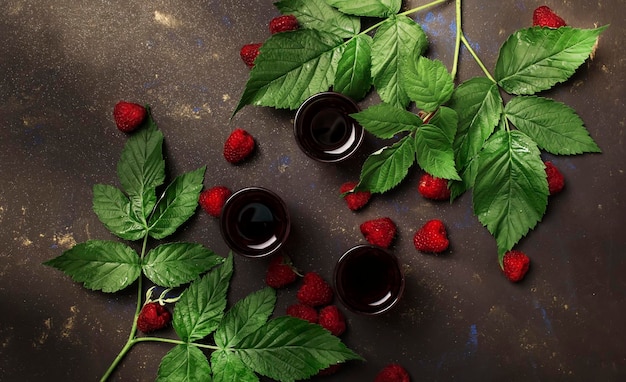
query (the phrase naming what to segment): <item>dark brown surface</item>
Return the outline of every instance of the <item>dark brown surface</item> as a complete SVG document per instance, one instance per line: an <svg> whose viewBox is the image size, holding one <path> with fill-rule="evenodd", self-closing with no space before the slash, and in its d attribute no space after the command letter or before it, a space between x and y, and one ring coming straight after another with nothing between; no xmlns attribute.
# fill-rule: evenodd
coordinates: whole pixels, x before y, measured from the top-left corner
<svg viewBox="0 0 626 382"><path fill-rule="evenodd" d="M532 269L522 284L510 284L497 268L495 242L473 215L468 194L451 204L427 202L416 193L416 170L395 191L374 198L365 210L353 214L337 196L340 184L357 178L363 158L382 144L369 136L358 157L340 165L315 163L299 150L290 129L294 112L247 107L229 124L229 118L244 87L248 70L238 57L240 45L265 39L269 19L278 14L271 1L45 1L6 0L0 3L0 186L0 381L58 380L97 381L126 341L135 305L134 288L112 295L88 291L61 273L40 264L86 239L113 239L91 210L91 187L97 183L117 185L115 167L126 139L113 125L111 107L120 99L150 104L159 127L164 132L168 172L176 174L208 165L204 186L223 184L234 190L251 185L271 188L286 200L294 224L288 248L297 266L330 278L335 260L349 247L364 242L357 225L366 220L389 215L400 227L393 250L405 265L408 286L398 308L381 317L362 317L346 312L349 327L342 339L368 361L351 363L326 381L367 381L388 362L401 362L415 380L623 380L626 376L626 263L624 151L624 0L549 2L570 24L581 27L612 24L603 35L595 59L585 65L573 79L548 95L576 109L604 154L551 158L567 178L566 190L551 200L544 221L518 246L532 258ZM541 1L486 2L464 1L464 31L488 67L493 68L499 46L510 33L531 23L532 11ZM451 65L453 3L418 16L431 40L429 55ZM133 349L112 379L121 381L153 381L159 361L170 345L142 344ZM412 247L413 231L430 218L441 218L448 226L452 248L441 256L422 255ZM231 166L221 156L222 143L234 126L245 128L257 138L259 149L252 160L238 167ZM174 238L200 242L223 256L229 252L220 236L218 221L200 212ZM262 287L266 262L237 257L230 295L231 302ZM458 80L482 74L464 50ZM279 292L278 315L295 299L295 288ZM379 102L372 94L360 106Z"/></svg>

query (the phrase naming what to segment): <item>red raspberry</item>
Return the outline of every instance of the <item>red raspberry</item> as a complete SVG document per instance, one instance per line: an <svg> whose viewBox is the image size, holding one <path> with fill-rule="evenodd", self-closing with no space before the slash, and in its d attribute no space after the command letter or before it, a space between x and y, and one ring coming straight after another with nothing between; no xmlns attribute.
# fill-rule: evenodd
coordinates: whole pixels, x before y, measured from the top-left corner
<svg viewBox="0 0 626 382"><path fill-rule="evenodd" d="M113 114L116 125L119 130L126 133L131 132L141 125L147 116L147 109L143 106L139 104L123 101L119 101L114 107Z"/></svg>
<svg viewBox="0 0 626 382"><path fill-rule="evenodd" d="M265 280L266 284L271 287L277 289L282 288L294 282L297 278L297 274L291 262L287 257L281 255L277 255L272 258L268 267Z"/></svg>
<svg viewBox="0 0 626 382"><path fill-rule="evenodd" d="M294 317L299 318L314 324L318 322L318 313L315 308L306 305L300 304L294 304L289 306L286 311L287 315Z"/></svg>
<svg viewBox="0 0 626 382"><path fill-rule="evenodd" d="M346 325L345 318L342 312L334 305L330 305L321 309L319 313L318 322L320 325L329 331L335 336L339 336L344 333L346 329Z"/></svg>
<svg viewBox="0 0 626 382"><path fill-rule="evenodd" d="M558 194L564 188L565 182L564 177L557 167L553 165L550 161L545 162L545 169L547 177L547 183L548 181L550 195Z"/></svg>
<svg viewBox="0 0 626 382"><path fill-rule="evenodd" d="M394 222L388 217L381 218L367 221L360 225L360 230L366 240L370 243L384 248L388 248L392 242L396 234L397 228Z"/></svg>
<svg viewBox="0 0 626 382"><path fill-rule="evenodd" d="M418 184L418 192L424 197L429 199L438 200L449 200L451 193L448 187L448 180L441 178L434 177L426 172L421 177Z"/></svg>
<svg viewBox="0 0 626 382"><path fill-rule="evenodd" d="M259 51L263 43L253 43L251 44L247 44L242 47L240 51L240 56L244 63L250 68L254 67L254 62L256 58L259 54Z"/></svg>
<svg viewBox="0 0 626 382"><path fill-rule="evenodd" d="M565 21L559 16L552 11L549 7L544 5L539 7L534 10L533 15L533 26L539 26L553 28L558 28L567 25Z"/></svg>
<svg viewBox="0 0 626 382"><path fill-rule="evenodd" d="M433 253L440 253L446 250L449 246L449 242L445 226L441 220L434 219L429 221L417 231L414 237L414 245L416 249L422 252Z"/></svg>
<svg viewBox="0 0 626 382"><path fill-rule="evenodd" d="M514 250L506 252L503 258L503 266L502 268L505 275L511 282L517 282L522 280L527 272L530 264L530 260L527 255L520 251Z"/></svg>
<svg viewBox="0 0 626 382"><path fill-rule="evenodd" d="M329 304L333 298L333 291L329 284L318 274L314 272L309 272L304 275L303 284L297 292L297 298L300 303L313 307L321 306Z"/></svg>
<svg viewBox="0 0 626 382"><path fill-rule="evenodd" d="M410 382L410 378L407 371L400 365L393 363L386 366L375 376L374 382Z"/></svg>
<svg viewBox="0 0 626 382"><path fill-rule="evenodd" d="M269 24L269 30L271 34L274 34L282 32L297 30L299 27L298 21L295 16L291 15L282 15L272 19Z"/></svg>
<svg viewBox="0 0 626 382"><path fill-rule="evenodd" d="M224 186L216 186L202 191L199 196L199 203L202 208L210 215L214 217L220 217L222 209L226 201L232 194L231 190Z"/></svg>
<svg viewBox="0 0 626 382"><path fill-rule="evenodd" d="M360 209L366 205L371 197L371 193L368 191L360 191L352 192L358 184L357 182L347 182L342 184L340 188L340 192L343 196L350 210L355 211Z"/></svg>
<svg viewBox="0 0 626 382"><path fill-rule="evenodd" d="M255 146L254 138L246 131L240 128L236 128L230 135L225 142L223 153L226 160L232 164L236 164L241 162L248 158L254 150Z"/></svg>
<svg viewBox="0 0 626 382"><path fill-rule="evenodd" d="M155 302L150 302L143 306L137 319L137 328L144 333L149 333L164 328L170 323L172 316L170 312L163 306Z"/></svg>

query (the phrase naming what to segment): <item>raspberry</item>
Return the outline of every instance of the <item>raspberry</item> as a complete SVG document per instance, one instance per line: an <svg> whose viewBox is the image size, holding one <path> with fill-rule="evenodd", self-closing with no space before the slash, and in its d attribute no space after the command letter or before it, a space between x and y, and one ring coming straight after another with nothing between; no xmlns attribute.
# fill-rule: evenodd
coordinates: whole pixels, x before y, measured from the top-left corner
<svg viewBox="0 0 626 382"><path fill-rule="evenodd" d="M503 258L503 266L502 268L505 275L511 282L517 282L522 280L527 272L530 264L530 260L527 255L520 251L514 250L506 252Z"/></svg>
<svg viewBox="0 0 626 382"><path fill-rule="evenodd" d="M442 221L435 219L429 221L417 231L414 237L414 245L416 249L422 252L433 253L440 253L446 250L449 245L446 229Z"/></svg>
<svg viewBox="0 0 626 382"><path fill-rule="evenodd" d="M347 182L342 184L340 188L340 192L343 196L350 210L355 211L360 209L366 205L371 197L371 193L368 191L360 191L352 192L358 184L357 182Z"/></svg>
<svg viewBox="0 0 626 382"><path fill-rule="evenodd" d="M251 155L255 147L255 142L253 137L246 131L240 128L236 128L230 135L225 142L223 153L226 160L232 164L236 164L241 162Z"/></svg>
<svg viewBox="0 0 626 382"><path fill-rule="evenodd" d="M170 312L163 306L155 302L150 302L143 306L137 319L137 328L144 333L149 333L164 328L170 323L172 316Z"/></svg>
<svg viewBox="0 0 626 382"><path fill-rule="evenodd" d="M205 190L200 193L199 198L199 203L202 208L210 215L214 217L220 217L222 208L224 205L227 199L231 196L232 192L231 190L224 186L216 186Z"/></svg>
<svg viewBox="0 0 626 382"><path fill-rule="evenodd" d="M254 67L254 62L256 58L259 54L259 50L263 43L253 43L251 44L247 44L242 47L240 51L240 56L244 63L250 68Z"/></svg>
<svg viewBox="0 0 626 382"><path fill-rule="evenodd" d="M345 318L342 312L334 305L330 305L321 309L319 313L318 322L320 325L329 331L335 336L339 336L344 333L346 329L346 325Z"/></svg>
<svg viewBox="0 0 626 382"><path fill-rule="evenodd" d="M303 284L297 292L297 298L300 303L313 307L321 306L329 304L332 300L333 296L333 291L329 284L318 274L314 272L309 272L304 275Z"/></svg>
<svg viewBox="0 0 626 382"><path fill-rule="evenodd" d="M565 182L564 177L557 167L553 165L549 160L545 164L546 168L545 168L550 195L558 194L564 188Z"/></svg>
<svg viewBox="0 0 626 382"><path fill-rule="evenodd" d="M318 322L318 313L315 308L306 305L300 304L293 304L288 307L286 311L287 315L305 320L309 322L314 324Z"/></svg>
<svg viewBox="0 0 626 382"><path fill-rule="evenodd" d="M297 275L291 262L286 256L276 255L271 261L268 267L265 280L266 284L271 287L277 289L284 287L292 283L297 279Z"/></svg>
<svg viewBox="0 0 626 382"><path fill-rule="evenodd" d="M145 107L139 104L123 101L119 101L114 107L113 114L116 125L119 130L126 133L130 133L142 124L147 115L147 111Z"/></svg>
<svg viewBox="0 0 626 382"><path fill-rule="evenodd" d="M553 28L557 28L568 25L561 17L556 14L548 7L544 5L539 7L534 10L533 15L533 26L537 26Z"/></svg>
<svg viewBox="0 0 626 382"><path fill-rule="evenodd" d="M299 26L296 17L292 15L283 15L274 18L270 21L269 26L269 30L271 34L274 34L282 32L297 30Z"/></svg>
<svg viewBox="0 0 626 382"><path fill-rule="evenodd" d="M428 173L424 173L421 177L418 184L418 191L423 197L434 200L446 200L450 198L451 193L447 186L448 182L446 179L434 177Z"/></svg>
<svg viewBox="0 0 626 382"><path fill-rule="evenodd" d="M410 382L410 378L406 370L399 364L394 363L386 366L375 376L374 382Z"/></svg>
<svg viewBox="0 0 626 382"><path fill-rule="evenodd" d="M388 248L392 242L396 234L397 229L395 223L388 217L381 218L367 221L360 225L360 230L366 240L370 243L384 248Z"/></svg>

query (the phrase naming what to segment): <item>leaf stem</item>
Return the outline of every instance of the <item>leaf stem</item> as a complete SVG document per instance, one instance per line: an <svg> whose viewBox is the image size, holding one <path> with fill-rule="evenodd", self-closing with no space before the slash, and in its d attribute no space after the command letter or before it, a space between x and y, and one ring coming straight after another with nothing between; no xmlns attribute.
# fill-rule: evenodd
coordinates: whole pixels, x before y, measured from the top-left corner
<svg viewBox="0 0 626 382"><path fill-rule="evenodd" d="M219 350L220 348L214 345L203 344L199 343L191 342L187 342L177 339L166 338L160 337L138 337L133 340L134 343L145 342L156 342L167 343L177 345L183 345L187 344L195 346L199 348L214 350Z"/></svg>
<svg viewBox="0 0 626 382"><path fill-rule="evenodd" d="M474 50L471 46L469 42L466 38L464 34L461 31L461 40L470 53L473 57L476 62L485 74L487 78L488 78L495 83L496 82L497 82L489 72Z"/></svg>
<svg viewBox="0 0 626 382"><path fill-rule="evenodd" d="M455 80L458 69L459 58L460 54L460 50L462 34L462 3L461 5L462 0L456 0L455 14L456 18L456 31L454 57L453 66L451 72L451 76Z"/></svg>
<svg viewBox="0 0 626 382"><path fill-rule="evenodd" d="M427 9L448 1L449 0L436 0L426 4L397 14L396 16L404 16L422 11L423 10ZM361 35L366 34L379 27L389 19L385 17L385 19L373 25L358 34Z"/></svg>

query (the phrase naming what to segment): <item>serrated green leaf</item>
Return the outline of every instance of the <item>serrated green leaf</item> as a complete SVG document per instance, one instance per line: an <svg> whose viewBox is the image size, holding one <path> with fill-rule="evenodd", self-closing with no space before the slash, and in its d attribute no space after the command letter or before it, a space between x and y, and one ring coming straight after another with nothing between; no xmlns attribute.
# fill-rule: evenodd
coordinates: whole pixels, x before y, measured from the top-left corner
<svg viewBox="0 0 626 382"><path fill-rule="evenodd" d="M225 348L234 347L238 346L242 339L246 337L260 328L266 323L273 311L276 301L276 293L274 289L267 287L251 294L239 301L228 311L218 327L214 336L215 343L218 347Z"/></svg>
<svg viewBox="0 0 626 382"><path fill-rule="evenodd" d="M246 366L238 356L226 350L216 350L211 355L211 363L214 375L213 382L230 382L234 381L239 382L258 382L259 380L253 370Z"/></svg>
<svg viewBox="0 0 626 382"><path fill-rule="evenodd" d="M225 260L222 265L212 270L206 275L191 284L182 294L174 309L173 316L173 326L177 334L183 341L192 342L204 338L216 329L223 316L227 301L227 293L233 270L233 258L231 253Z"/></svg>
<svg viewBox="0 0 626 382"><path fill-rule="evenodd" d="M93 187L93 210L101 221L110 232L123 239L132 241L142 239L147 233L147 227L139 220L135 216L134 211L132 211L130 201L122 191L112 186L98 184Z"/></svg>
<svg viewBox="0 0 626 382"><path fill-rule="evenodd" d="M509 132L505 131L497 132L489 139L479 157L478 169L473 192L473 201L474 211L481 223L486 226L496 240L500 257L509 250L539 222L545 213L549 194L544 165L540 156L540 152L533 140L520 131L514 130Z"/></svg>
<svg viewBox="0 0 626 382"><path fill-rule="evenodd" d="M461 181L453 181L449 182L448 186L451 192L450 200L453 201L474 186L476 175L478 168L478 163L477 156L468 162L464 168L458 171Z"/></svg>
<svg viewBox="0 0 626 382"><path fill-rule="evenodd" d="M198 204L198 198L203 186L204 173L207 166L204 166L196 170L178 176L167 188L163 196L158 202L154 212L149 221L149 232L150 236L156 239L162 239L174 233L178 227L188 220L194 213Z"/></svg>
<svg viewBox="0 0 626 382"><path fill-rule="evenodd" d="M418 163L422 169L433 176L446 179L461 180L455 168L454 152L452 147L452 143L444 131L435 125L427 124L420 127L417 131L415 137L415 148Z"/></svg>
<svg viewBox="0 0 626 382"><path fill-rule="evenodd" d="M534 27L520 30L513 33L501 47L495 70L495 77L499 85L507 92L519 95L528 95L549 89L556 84L563 82L570 78L579 66L585 62L593 50L599 35L605 30L607 26L594 29L580 29L568 27L550 28Z"/></svg>
<svg viewBox="0 0 626 382"><path fill-rule="evenodd" d="M514 98L506 105L505 110L506 117L520 130L529 136L543 149L551 153L564 155L581 154L587 152L601 152L601 150L589 135L581 119L572 108L551 99L533 96L519 96Z"/></svg>
<svg viewBox="0 0 626 382"><path fill-rule="evenodd" d="M449 107L457 112L458 118L458 128L454 144L456 167L461 172L479 152L487 139L493 132L500 119L503 112L502 100L497 84L484 77L475 77L458 86L454 92L449 103Z"/></svg>
<svg viewBox="0 0 626 382"><path fill-rule="evenodd" d="M419 25L407 16L394 16L386 20L377 30L374 36L372 48L372 73L374 85L381 99L385 102L400 108L406 108L410 101L400 77L402 67L410 57L416 58L424 52L428 44L427 36Z"/></svg>
<svg viewBox="0 0 626 382"><path fill-rule="evenodd" d="M142 267L145 275L153 282L159 286L171 288L176 287L194 280L201 274L222 263L225 259L201 245L193 243L167 243L150 250L144 259Z"/></svg>
<svg viewBox="0 0 626 382"><path fill-rule="evenodd" d="M414 139L410 136L406 136L392 146L388 146L374 153L367 158L362 168L359 183L355 190L368 190L372 193L383 193L397 186L406 176L410 168L416 160L415 152Z"/></svg>
<svg viewBox="0 0 626 382"><path fill-rule="evenodd" d="M170 350L162 359L158 371L157 382L187 382L204 381L211 382L211 368L207 359L203 352L195 346L188 344L179 344Z"/></svg>
<svg viewBox="0 0 626 382"><path fill-rule="evenodd" d="M260 374L282 382L292 382L296 380L309 378L320 370L332 365L350 360L357 360L362 358L349 349L336 337L319 325L289 316L283 316L270 321L260 329L244 339L238 348L232 350L246 365Z"/></svg>
<svg viewBox="0 0 626 382"><path fill-rule="evenodd" d="M400 11L402 3L401 0L361 0L357 1L351 0L326 0L327 3L337 8L343 13L361 16L377 17L382 18L388 17L396 14Z"/></svg>
<svg viewBox="0 0 626 382"><path fill-rule="evenodd" d="M359 33L361 25L360 18L348 15L339 11L331 6L324 0L283 0L273 4L284 14L293 14L298 20L300 27L331 33L342 38L349 38Z"/></svg>
<svg viewBox="0 0 626 382"><path fill-rule="evenodd" d="M277 108L296 109L310 96L329 89L334 81L338 62L343 52L344 47L342 38L332 34L308 29L304 29L287 33L279 33L271 36L263 45L252 69L243 94L233 114L234 115L246 105L269 106Z"/></svg>
<svg viewBox="0 0 626 382"><path fill-rule="evenodd" d="M442 130L448 139L450 143L453 143L456 136L458 124L458 114L452 109L447 107L441 106L436 112L430 119L429 123L438 127Z"/></svg>
<svg viewBox="0 0 626 382"><path fill-rule="evenodd" d="M359 35L349 40L338 63L335 81L333 87L335 91L344 94L357 101L362 99L372 86L371 65L371 50L372 38L367 35Z"/></svg>
<svg viewBox="0 0 626 382"><path fill-rule="evenodd" d="M393 138L397 134L417 129L424 122L416 115L406 110L385 103L381 103L370 107L357 113L351 115L362 127L372 134L380 138L385 139Z"/></svg>
<svg viewBox="0 0 626 382"><path fill-rule="evenodd" d="M454 89L454 83L452 77L443 63L437 60L431 60L421 55L417 60L410 58L401 66L401 73L404 89L411 100L414 101L417 107L425 111L430 112L434 111L441 105L449 100Z"/></svg>
<svg viewBox="0 0 626 382"><path fill-rule="evenodd" d="M86 288L93 290L99 290L109 293L120 291L134 282L141 275L141 268L139 256L133 249L121 243L109 241L91 240L86 242L78 244L61 255L44 263L44 264L60 270L71 277L74 281L83 283Z"/></svg>

